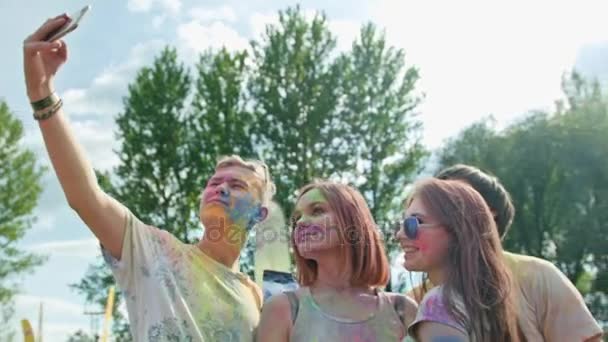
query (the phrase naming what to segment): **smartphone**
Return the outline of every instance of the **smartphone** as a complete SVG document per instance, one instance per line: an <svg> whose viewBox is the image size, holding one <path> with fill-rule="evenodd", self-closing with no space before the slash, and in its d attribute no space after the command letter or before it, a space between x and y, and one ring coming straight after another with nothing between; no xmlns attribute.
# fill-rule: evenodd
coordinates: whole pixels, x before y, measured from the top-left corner
<svg viewBox="0 0 608 342"><path fill-rule="evenodd" d="M291 291L295 290L299 287L297 282L291 273L269 270L264 270L263 275L263 292L264 300L266 300L272 296L281 293L285 291Z"/></svg>
<svg viewBox="0 0 608 342"><path fill-rule="evenodd" d="M91 9L91 5L87 5L79 11L70 15L69 18L64 25L50 33L46 38L45 41L50 42L60 39L77 28L80 22L86 13Z"/></svg>

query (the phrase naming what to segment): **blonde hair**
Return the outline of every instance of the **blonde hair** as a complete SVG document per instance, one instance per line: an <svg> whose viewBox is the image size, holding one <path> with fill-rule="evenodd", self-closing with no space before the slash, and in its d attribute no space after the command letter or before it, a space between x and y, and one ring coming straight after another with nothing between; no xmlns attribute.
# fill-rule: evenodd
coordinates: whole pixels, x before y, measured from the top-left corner
<svg viewBox="0 0 608 342"><path fill-rule="evenodd" d="M215 168L216 171L224 168L236 166L245 168L252 171L256 175L260 182L261 188L261 201L263 205L268 205L277 190L271 178L268 167L265 163L259 160L245 160L237 155L231 155L229 156L224 156L219 158Z"/></svg>

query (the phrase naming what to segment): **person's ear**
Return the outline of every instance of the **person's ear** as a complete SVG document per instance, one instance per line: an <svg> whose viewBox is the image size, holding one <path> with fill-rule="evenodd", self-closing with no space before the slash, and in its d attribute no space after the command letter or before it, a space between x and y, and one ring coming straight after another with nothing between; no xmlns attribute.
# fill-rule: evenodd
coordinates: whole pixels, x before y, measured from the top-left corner
<svg viewBox="0 0 608 342"><path fill-rule="evenodd" d="M263 206L260 206L257 211L255 218L256 223L259 223L263 221L267 218L268 214L268 208Z"/></svg>

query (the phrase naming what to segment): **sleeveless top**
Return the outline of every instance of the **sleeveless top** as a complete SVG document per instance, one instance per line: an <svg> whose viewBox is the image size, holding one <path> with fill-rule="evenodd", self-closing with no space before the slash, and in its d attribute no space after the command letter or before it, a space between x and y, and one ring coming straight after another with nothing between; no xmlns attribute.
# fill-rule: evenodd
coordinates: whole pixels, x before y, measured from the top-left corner
<svg viewBox="0 0 608 342"><path fill-rule="evenodd" d="M299 299L299 307L296 319L290 337L290 342L344 341L353 342L387 342L402 341L406 334L406 330L389 298L385 293L378 291L379 304L376 311L365 319L359 320L337 317L323 311L314 300L308 287L305 287Z"/></svg>

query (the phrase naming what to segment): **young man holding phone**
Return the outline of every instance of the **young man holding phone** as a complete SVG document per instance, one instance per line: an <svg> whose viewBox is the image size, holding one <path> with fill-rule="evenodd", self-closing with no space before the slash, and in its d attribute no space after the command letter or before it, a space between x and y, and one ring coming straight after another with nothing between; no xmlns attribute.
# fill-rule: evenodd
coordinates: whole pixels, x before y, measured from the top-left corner
<svg viewBox="0 0 608 342"><path fill-rule="evenodd" d="M237 271L239 255L250 230L268 215L267 205L275 191L265 163L257 161L244 161L238 155L221 159L201 195L200 220L206 228L202 239L195 245L184 244L168 232L143 224L130 210L101 190L91 166L81 146L76 140L62 108L63 103L54 90L53 81L56 73L67 59L67 45L61 40L48 41L48 37L64 27L70 20L65 14L47 21L24 41L24 68L27 92L40 127L50 159L68 202L101 243L104 256L125 296L133 340L160 341L170 340L189 341L252 341L259 319L262 297L259 287L243 274Z"/></svg>

